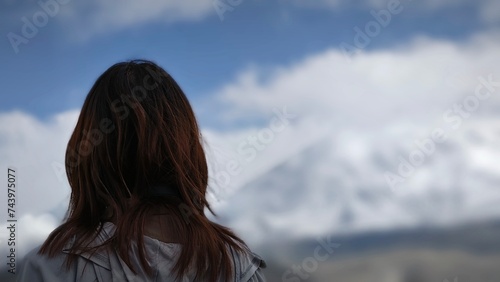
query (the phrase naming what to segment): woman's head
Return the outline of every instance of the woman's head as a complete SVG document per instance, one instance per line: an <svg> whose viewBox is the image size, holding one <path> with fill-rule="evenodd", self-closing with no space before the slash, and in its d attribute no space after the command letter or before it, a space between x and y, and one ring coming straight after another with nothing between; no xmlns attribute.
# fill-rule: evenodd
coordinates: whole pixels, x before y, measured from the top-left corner
<svg viewBox="0 0 500 282"><path fill-rule="evenodd" d="M207 165L197 122L187 97L172 77L155 63L143 59L114 64L98 78L85 99L77 124L69 141L66 153L66 171L72 191L66 221L50 235L40 252L53 255L73 236L77 237L72 251L89 251L85 248L105 220L116 223L116 231L112 241L105 243L114 245L126 263L130 265L129 248L131 240L138 241L140 259L144 268L149 269L145 258L143 237L145 223L160 209L168 215L169 220L165 220L166 232L175 233L184 246L174 270L178 277L184 274L196 258L197 273L215 281L222 269L225 277L231 274L229 256L225 248L229 246L241 251L242 242L229 230L208 220L204 214L205 208L211 209L205 198L208 180ZM168 189L177 192L161 195L157 189Z"/></svg>
<svg viewBox="0 0 500 282"><path fill-rule="evenodd" d="M126 208L125 204L130 198L141 201L147 197L149 187L156 184L165 184L178 189L187 205L195 207L201 212L206 204L205 197L208 176L205 156L201 143L201 137L194 113L186 96L172 77L157 65L149 61L140 60L120 63L113 65L100 76L90 91L83 105L78 122L69 142L66 157L66 169L72 189L72 195L81 201L94 204L91 208L101 210L110 205L118 215ZM91 191L83 191L92 182ZM85 185L80 185L83 180Z"/></svg>

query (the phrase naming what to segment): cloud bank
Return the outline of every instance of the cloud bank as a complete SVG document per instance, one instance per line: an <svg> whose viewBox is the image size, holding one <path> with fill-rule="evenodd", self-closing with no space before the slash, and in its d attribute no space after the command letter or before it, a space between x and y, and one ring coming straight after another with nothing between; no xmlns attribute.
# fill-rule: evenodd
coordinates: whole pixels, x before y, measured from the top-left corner
<svg viewBox="0 0 500 282"><path fill-rule="evenodd" d="M212 106L218 109L220 123L234 123L234 129L203 128L211 173L210 198L221 220L255 243L268 238L313 236L331 232L344 233L420 226L429 224L444 225L470 220L480 220L500 217L498 183L500 148L497 141L500 133L499 112L500 91L497 85L491 85L491 96L481 101L465 117L454 111L454 105L466 105L480 83L480 77L498 82L500 37L497 30L476 35L461 43L419 37L402 46L369 52L362 52L349 60L336 48L309 56L291 65L277 67L271 71L255 67L243 70L236 80L222 87L215 93ZM69 188L62 169L65 146L78 115L78 110L56 114L50 119L41 121L23 112L7 112L0 115L0 166L5 170L10 166L17 167L19 180L17 215L20 222L19 244L28 249L43 240L63 216L69 195ZM395 190L389 186L384 175L388 171L396 174L402 158L408 160L411 153L419 148L416 141L426 140L436 128L445 129L448 139L436 147ZM242 121L253 126L237 126ZM451 114L448 122L444 116L451 110ZM2 232L2 243L7 234Z"/></svg>

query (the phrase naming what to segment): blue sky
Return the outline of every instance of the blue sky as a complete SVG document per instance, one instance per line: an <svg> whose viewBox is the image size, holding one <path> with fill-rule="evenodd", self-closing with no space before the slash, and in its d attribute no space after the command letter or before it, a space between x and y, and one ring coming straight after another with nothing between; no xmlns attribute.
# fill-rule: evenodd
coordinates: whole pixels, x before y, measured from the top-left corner
<svg viewBox="0 0 500 282"><path fill-rule="evenodd" d="M369 10L380 10L361 1L353 2L344 1L333 8L316 1L310 8L299 1L266 1L246 0L232 10L224 13L222 22L214 7L210 5L200 18L186 19L170 22L161 16L152 16L132 24L118 25L102 32L89 29L93 1L86 5L70 1L60 7L60 13L75 8L80 22L69 16L56 15L49 18L47 25L41 27L35 37L26 44L19 44L19 53L15 53L7 35L11 32L21 35L22 17L28 18L32 23L35 12L43 11L36 1L3 1L1 31L4 35L0 45L2 68L0 79L3 100L0 106L0 111L23 110L44 119L54 113L81 106L86 93L98 75L110 65L118 61L136 58L146 58L156 61L166 68L179 82L196 105L209 97L221 86L235 78L238 72L252 65L267 66L286 66L307 56L331 48L337 48L341 42L352 42L355 33L352 27L361 26L373 18ZM432 9L416 1L410 3L403 1L400 5L404 8L402 13L393 16L389 25L367 46L366 50L403 44L416 35L424 34L433 37L461 40L482 29L498 26L498 22L489 23L481 18L478 2L466 1Z"/></svg>
<svg viewBox="0 0 500 282"><path fill-rule="evenodd" d="M66 211L70 189L64 174L64 151L85 97L97 77L111 65L119 61L140 58L156 61L173 75L190 98L202 128L210 170L209 199L225 224L241 233L245 239L256 244L264 238L307 237L327 234L462 223L500 217L500 122L500 3L496 0L412 0L378 0L358 1L336 0L244 0L220 18L211 1L197 0L110 0L106 1L44 0L40 3L61 3L45 25L16 52L9 39L13 34L22 35L24 17L31 22L44 11L36 1L1 0L0 21L1 98L0 107L0 170L12 166L19 168L23 189L19 189L19 224L25 232L18 238L26 244L21 254L42 240L56 226ZM353 45L360 36L356 30L375 24L373 13L387 15L390 5L399 7L387 24L368 37L368 43L351 57L340 48L342 43ZM445 132L446 140L423 153L422 144L428 144L436 130ZM413 162L410 176L399 171L404 162ZM387 179L388 173L400 178L395 187ZM273 130L276 119L282 122L282 130ZM421 163L413 163L419 154L425 158ZM230 168L236 163L240 169L235 172Z"/></svg>

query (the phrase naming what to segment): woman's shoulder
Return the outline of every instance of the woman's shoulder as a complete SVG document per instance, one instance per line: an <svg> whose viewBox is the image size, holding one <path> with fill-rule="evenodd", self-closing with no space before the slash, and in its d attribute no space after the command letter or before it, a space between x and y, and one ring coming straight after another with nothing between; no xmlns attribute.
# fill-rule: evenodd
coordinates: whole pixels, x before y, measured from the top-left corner
<svg viewBox="0 0 500 282"><path fill-rule="evenodd" d="M75 274L82 272L82 275L78 281L95 281L95 268L103 268L109 271L109 266L108 261L103 254L103 250L97 250L94 252L82 252L75 255L73 263L69 265L67 263L68 256L72 254L71 248L74 242L74 237L65 244L61 250L50 256L46 253L40 253L41 245L36 246L24 256L21 262L20 274L17 281L27 281L31 282L44 281L74 281ZM94 240L101 243L102 238ZM87 268L92 270L83 271Z"/></svg>
<svg viewBox="0 0 500 282"><path fill-rule="evenodd" d="M97 251L91 254L85 253L79 253L76 263L72 265L71 269L65 269L65 260L68 254L68 247L72 244L71 240L60 253L52 257L43 254L39 254L40 246L35 247L23 258L20 271L20 275L17 281L72 281L76 273L85 270L86 262L91 262L90 268L95 271L85 271L86 275L95 274L91 277L87 277L82 281L94 281L96 270L100 273L104 273L109 276L111 269L122 269L125 273L129 270L118 257L115 252ZM232 259L234 266L235 281L247 281L260 282L265 281L262 269L266 267L265 261L258 255L245 246L240 250L236 250L229 246L229 254ZM182 245L163 243L155 239L145 239L146 248L152 259L150 265L159 267L158 271L162 272L170 268L175 260L175 256L178 252ZM113 232L113 225L105 225L101 232L102 237L96 240L100 242L108 238ZM138 266L138 261L133 259L134 264ZM115 271L113 276L121 276ZM164 267L166 263L170 267ZM166 277L171 274L166 273Z"/></svg>
<svg viewBox="0 0 500 282"><path fill-rule="evenodd" d="M228 246L228 253L233 263L234 271L233 273L235 277L234 282L261 282L266 281L262 272L262 269L266 268L266 263L264 259L256 253L252 251L246 246L241 246L242 248L238 250L232 247ZM146 245L146 250L158 250L159 252L155 254L156 260L150 263L156 267L160 262L163 263L160 272L170 268L173 264L172 257L179 253L182 245L178 244L166 243L153 239L149 239L145 241ZM155 247L151 248L150 244L159 245L159 249ZM164 267L167 262L170 267Z"/></svg>
<svg viewBox="0 0 500 282"><path fill-rule="evenodd" d="M63 271L64 265L64 254L53 256L55 257L49 257L46 255L39 253L41 246L37 246L30 251L25 255L21 261L21 266L18 277L17 281L31 281L35 282L40 281L61 281L65 277L60 277L66 272Z"/></svg>
<svg viewBox="0 0 500 282"><path fill-rule="evenodd" d="M230 252L233 258L234 263L235 267L235 275L238 280L236 281L265 281L264 276L262 273L262 269L266 268L266 263L262 257L252 251L248 248L244 248L240 251L235 250L232 248L230 248Z"/></svg>
<svg viewBox="0 0 500 282"><path fill-rule="evenodd" d="M23 267L21 271L25 271L28 267L31 271L41 272L45 267L57 265L60 261L61 262L65 260L61 256L49 257L46 255L38 253L42 245L38 245L32 249L23 257L22 262Z"/></svg>
<svg viewBox="0 0 500 282"><path fill-rule="evenodd" d="M21 262L22 262L22 266L28 265L28 264L33 266L35 265L39 265L43 262L44 258L44 257L39 254L39 251L41 247L41 245L38 245L30 250L22 259Z"/></svg>

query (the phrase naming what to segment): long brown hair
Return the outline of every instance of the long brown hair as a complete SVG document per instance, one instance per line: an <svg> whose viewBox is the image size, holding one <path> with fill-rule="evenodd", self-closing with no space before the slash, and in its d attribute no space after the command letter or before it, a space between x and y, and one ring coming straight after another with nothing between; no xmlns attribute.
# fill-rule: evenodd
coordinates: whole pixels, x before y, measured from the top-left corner
<svg viewBox="0 0 500 282"><path fill-rule="evenodd" d="M159 206L170 215L166 226L181 239L182 248L173 270L177 278L181 278L192 266L196 271L196 278L212 281L219 279L230 280L233 270L228 247L241 252L245 247L244 242L228 229L209 220L204 213L205 209L213 213L206 199L208 172L200 131L189 101L175 80L164 70L153 62L144 60L135 60L114 64L98 78L86 98L75 129L68 143L65 162L67 175L72 190L68 211L64 222L48 236L39 252L52 257L59 254L69 240L75 239L65 263L68 267L75 261L76 254L94 250L98 247L114 247L121 257L133 271L129 250L131 241L137 241L141 266L151 275L152 271L147 262L143 237L145 223ZM115 223L116 229L111 239L96 247L89 247L107 220ZM179 197L152 195L151 187L160 185L174 188ZM103 217L111 211L111 218Z"/></svg>

